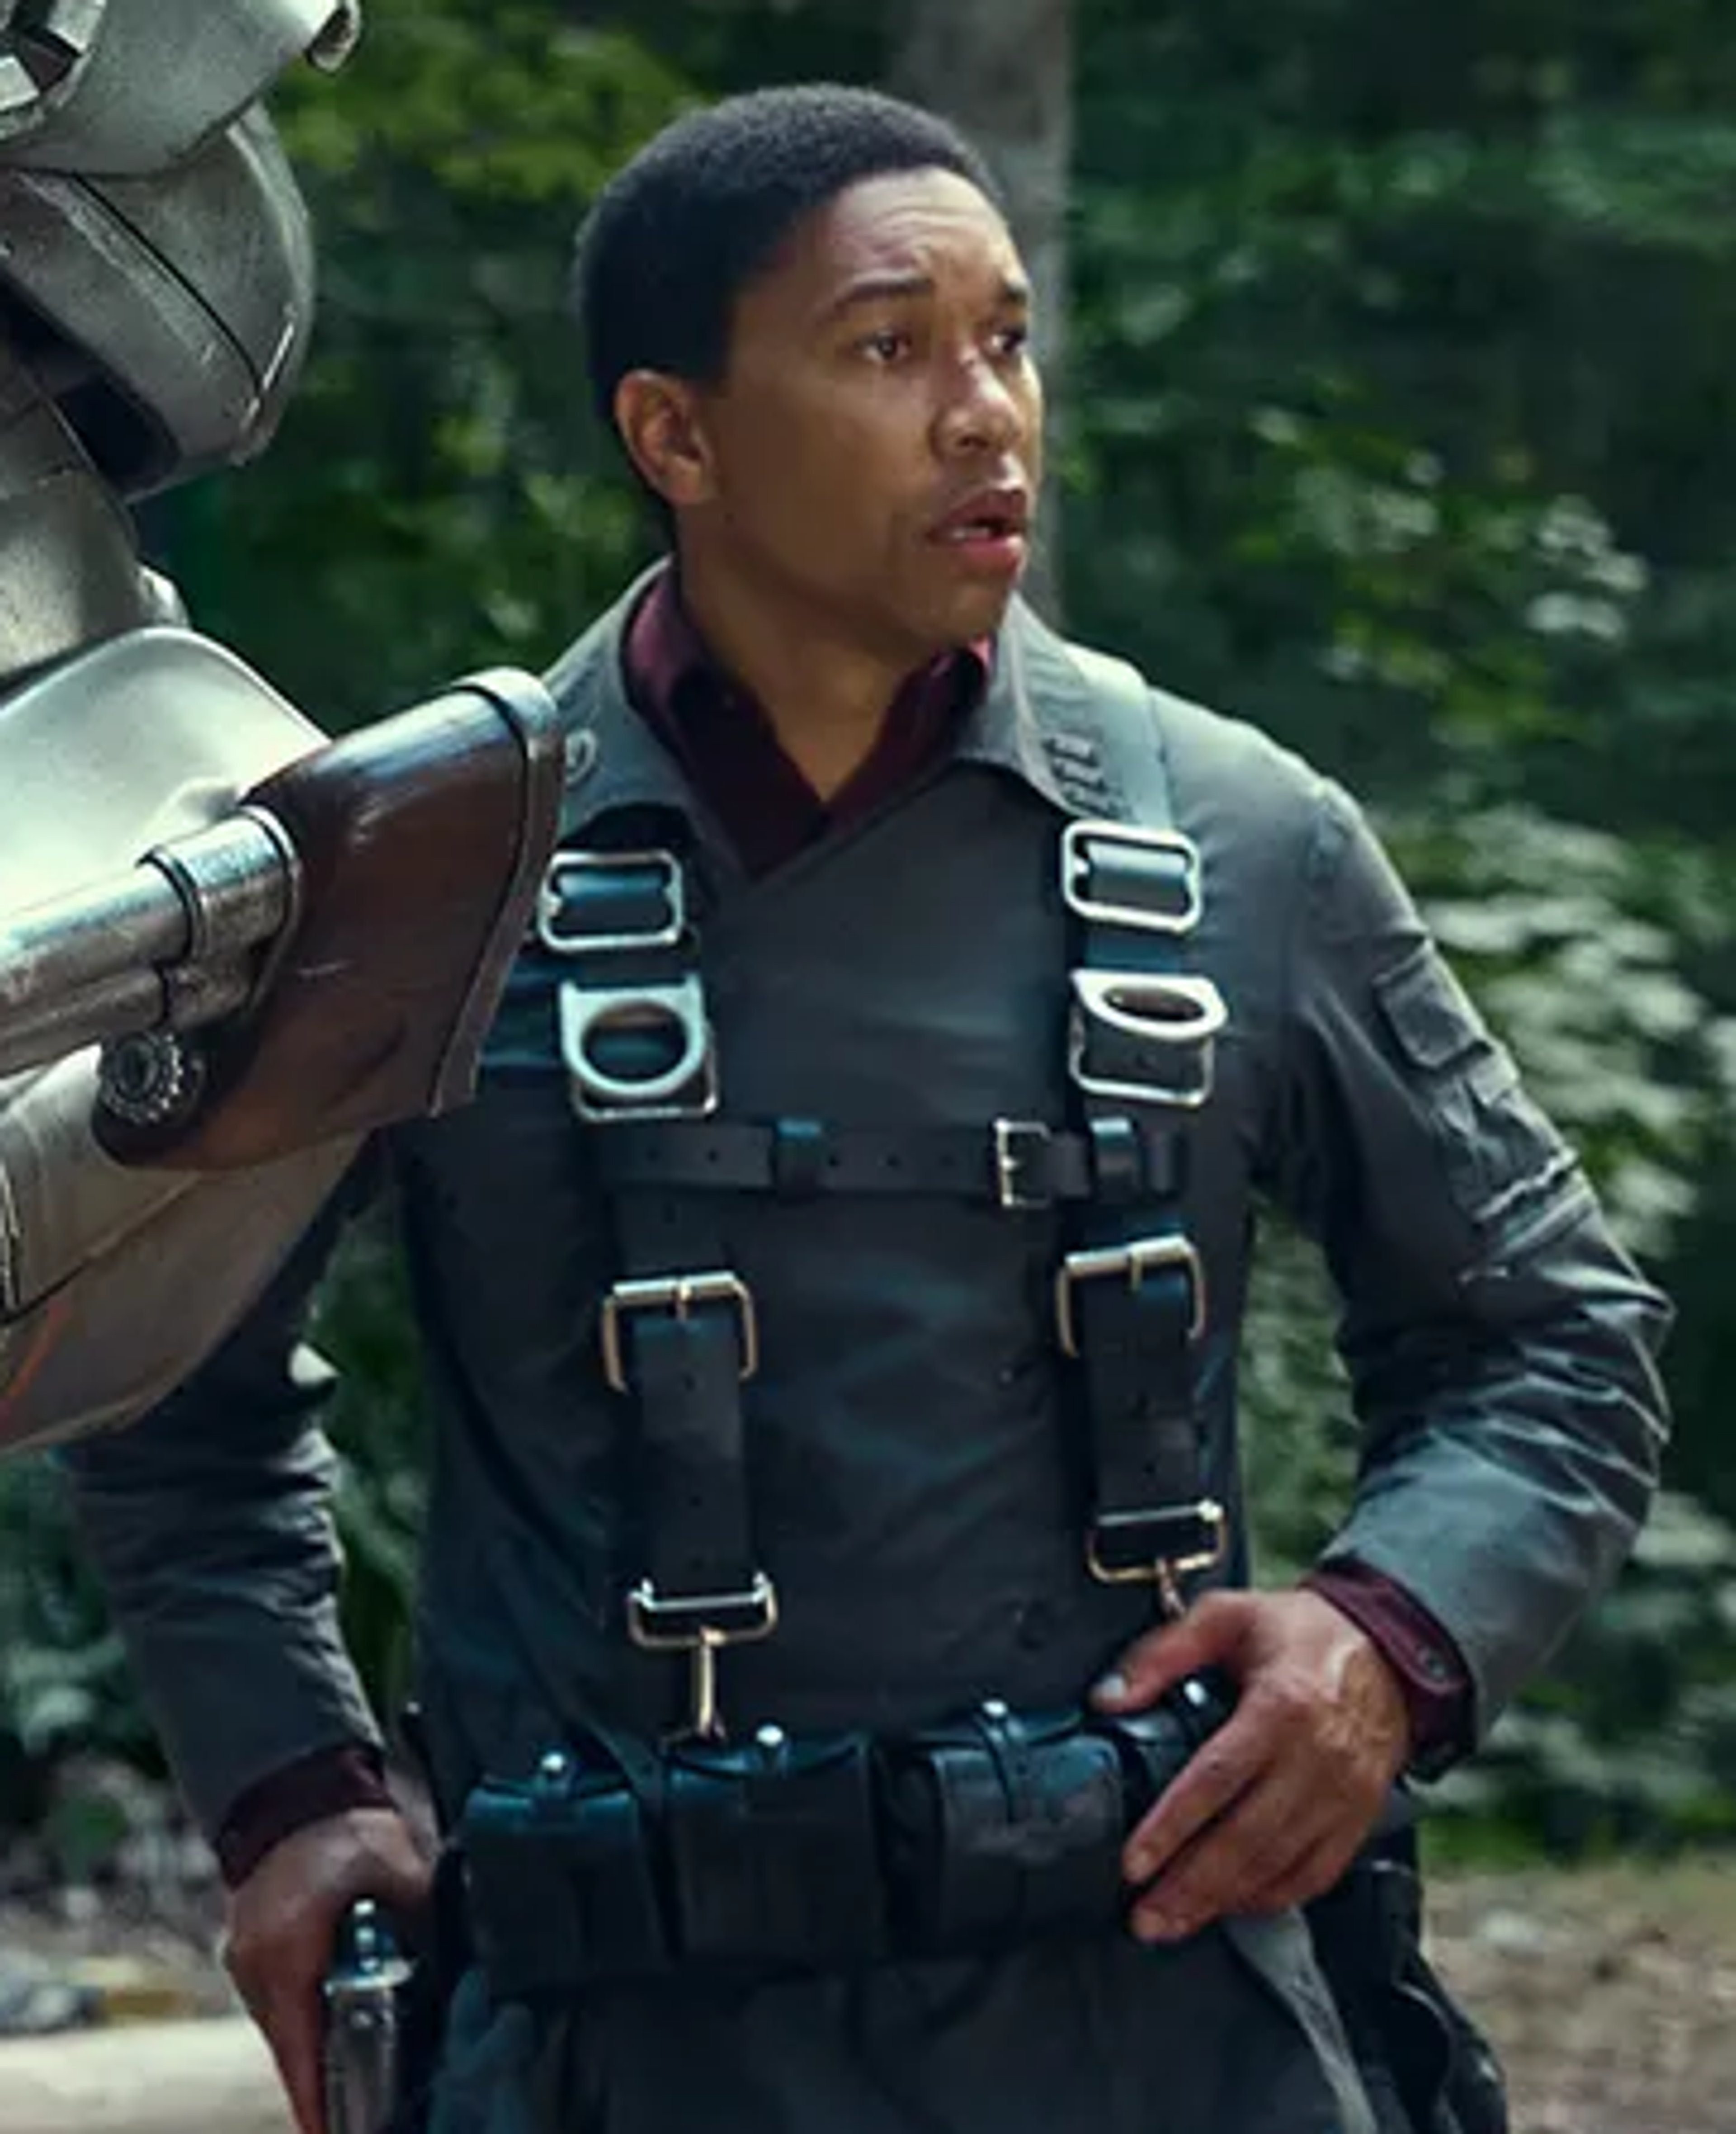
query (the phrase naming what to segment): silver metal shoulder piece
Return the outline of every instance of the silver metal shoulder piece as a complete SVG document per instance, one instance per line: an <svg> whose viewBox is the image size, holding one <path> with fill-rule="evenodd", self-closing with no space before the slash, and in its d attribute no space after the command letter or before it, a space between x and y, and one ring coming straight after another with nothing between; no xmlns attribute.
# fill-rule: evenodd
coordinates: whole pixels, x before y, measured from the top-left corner
<svg viewBox="0 0 1736 2134"><path fill-rule="evenodd" d="M312 249L303 202L258 100L284 66L299 56L332 60L349 49L359 21L356 7L334 0L41 0L0 13L0 341L31 344L70 424L104 479L123 495L138 496L253 455L271 436L300 365L314 302Z"/></svg>
<svg viewBox="0 0 1736 2134"><path fill-rule="evenodd" d="M176 163L257 101L287 65L303 56L326 67L340 64L356 42L361 22L359 0L35 0L35 4L9 6L0 25L0 158L37 167L106 177L151 176Z"/></svg>

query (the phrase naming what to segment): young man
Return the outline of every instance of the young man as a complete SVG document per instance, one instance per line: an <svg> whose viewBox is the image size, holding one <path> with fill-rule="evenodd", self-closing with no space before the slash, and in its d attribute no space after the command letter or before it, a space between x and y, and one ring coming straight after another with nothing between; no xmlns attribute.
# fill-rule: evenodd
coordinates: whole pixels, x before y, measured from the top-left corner
<svg viewBox="0 0 1736 2134"><path fill-rule="evenodd" d="M1615 1567L1646 1509L1663 1423L1651 1355L1665 1307L1608 1240L1579 1172L1457 989L1350 801L1269 741L1052 639L1015 599L1041 475L1042 410L1020 258L970 147L928 114L855 90L769 92L681 122L620 174L584 234L578 279L595 398L671 525L673 552L554 670L571 736L565 835L474 1107L394 1145L439 1426L421 1620L425 1710L441 1813L459 1838L472 1963L454 1998L432 2123L441 2132L713 2128L719 2134L1328 2134L1377 2124L1295 1909L1340 1876L1406 1769L1436 1771L1469 1748ZM138 1431L77 1456L84 1514L180 1773L233 1883L230 1961L313 2134L320 1972L341 1906L364 1891L413 1905L428 1871L379 1786L372 1726L335 1636L317 1384L292 1360L317 1241L204 1377ZM1242 1591L1233 1362L1254 1192L1269 1191L1322 1242L1339 1288L1367 1451L1354 1503L1324 1566L1297 1591ZM1214 1668L1236 1706L1154 1808L1138 1795L1126 1720Z"/></svg>

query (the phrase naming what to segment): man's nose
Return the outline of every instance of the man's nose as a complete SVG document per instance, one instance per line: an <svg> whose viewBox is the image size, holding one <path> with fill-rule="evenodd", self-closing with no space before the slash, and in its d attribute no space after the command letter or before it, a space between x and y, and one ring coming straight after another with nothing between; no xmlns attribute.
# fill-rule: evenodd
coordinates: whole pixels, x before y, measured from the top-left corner
<svg viewBox="0 0 1736 2134"><path fill-rule="evenodd" d="M1025 399L1015 384L992 360L980 354L964 360L957 368L938 419L939 441L949 452L1002 451L1024 442L1030 423Z"/></svg>

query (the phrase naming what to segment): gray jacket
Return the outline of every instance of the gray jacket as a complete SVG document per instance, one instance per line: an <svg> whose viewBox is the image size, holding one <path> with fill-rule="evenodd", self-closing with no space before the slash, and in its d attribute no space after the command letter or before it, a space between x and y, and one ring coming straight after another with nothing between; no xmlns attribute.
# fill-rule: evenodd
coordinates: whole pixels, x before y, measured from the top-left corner
<svg viewBox="0 0 1736 2134"><path fill-rule="evenodd" d="M1155 706L1175 818L1202 852L1205 915L1189 958L1229 1003L1215 1097L1194 1130L1191 1210L1211 1307L1199 1376L1211 1482L1237 1507L1234 1369L1256 1200L1269 1195L1320 1243L1343 1302L1342 1341L1364 1436L1360 1482L1330 1554L1353 1554L1408 1589L1448 1629L1470 1671L1480 1734L1622 1561L1655 1484L1664 1412L1652 1359L1666 1306L1609 1239L1580 1172L1452 978L1357 809L1343 792L1251 728L1166 697ZM1150 1616L1142 1597L1087 1576L1067 1473L1052 1328L1040 1310L1058 1248L1053 1220L959 1204L828 1199L797 1206L745 1195L726 1218L731 1256L760 1301L766 1363L747 1396L756 1534L784 1601L779 1634L725 1658L726 1705L739 1720L888 1727L940 1716L991 1690L1015 1703L1067 1701ZM576 844L618 809L672 810L692 828L704 960L729 1116L865 1126L1060 1117L1058 1012L1068 959L1054 852L1068 808L1044 744L1093 683L1024 609L1002 631L991 687L943 770L870 818L754 884L624 697L619 661L624 601L562 659L552 680L576 734L566 832ZM596 1335L613 1244L557 1056L552 960L532 948L514 976L478 1101L461 1115L399 1132L393 1151L437 1424L419 1632L441 1789L451 1802L484 1769L517 1771L583 1720L652 1731L670 1717L682 1668L626 1644L619 1600L634 1545L620 1486L620 1405L601 1382ZM318 1242L221 1356L145 1425L72 1456L84 1519L176 1767L208 1825L264 1773L371 1726L335 1635L318 1393L295 1340Z"/></svg>

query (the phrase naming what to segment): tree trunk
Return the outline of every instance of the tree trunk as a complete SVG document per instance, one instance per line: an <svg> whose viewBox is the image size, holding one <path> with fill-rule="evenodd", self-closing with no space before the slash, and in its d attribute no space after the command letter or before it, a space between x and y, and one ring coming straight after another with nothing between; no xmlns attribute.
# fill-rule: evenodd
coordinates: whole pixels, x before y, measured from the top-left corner
<svg viewBox="0 0 1736 2134"><path fill-rule="evenodd" d="M952 118L984 153L1004 189L1008 216L1031 274L1036 302L1037 346L1049 392L1051 445L1060 436L1057 413L1063 399L1068 265L1066 221L1073 136L1073 0L904 0L889 78L891 89ZM1058 499L1053 478L1044 485L1041 534L1025 591L1053 622L1060 606Z"/></svg>

